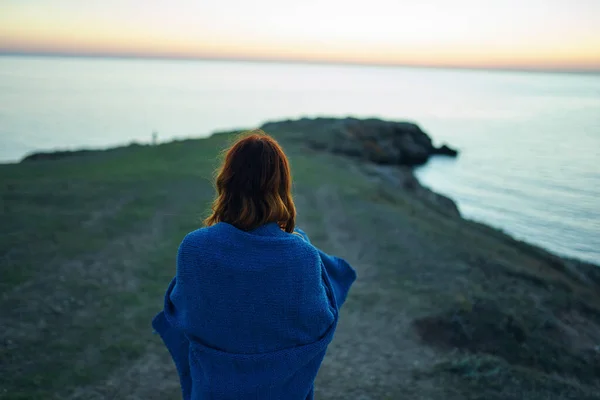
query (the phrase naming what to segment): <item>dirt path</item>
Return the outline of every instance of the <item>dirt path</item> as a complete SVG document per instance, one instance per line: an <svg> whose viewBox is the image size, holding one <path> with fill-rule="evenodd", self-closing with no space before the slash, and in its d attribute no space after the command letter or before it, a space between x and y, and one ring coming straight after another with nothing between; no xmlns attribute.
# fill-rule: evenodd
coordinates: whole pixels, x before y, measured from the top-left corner
<svg viewBox="0 0 600 400"><path fill-rule="evenodd" d="M323 186L315 192L296 199L300 209L311 206L318 209L323 218L321 227L313 226L308 222L307 230L317 232L324 227L327 239L322 245L328 252L344 256L357 270L358 278L343 309L335 338L329 349L317 380L316 395L318 399L396 399L401 395L405 398L429 398L421 385L412 378L413 369L432 363L432 353L419 344L410 326L412 319L398 301L398 293L393 285L386 287L385 280L391 279L377 262L378 244L383 243L378 236L396 231L385 225L384 221L354 219L348 209L348 198L343 200L333 187Z"/></svg>

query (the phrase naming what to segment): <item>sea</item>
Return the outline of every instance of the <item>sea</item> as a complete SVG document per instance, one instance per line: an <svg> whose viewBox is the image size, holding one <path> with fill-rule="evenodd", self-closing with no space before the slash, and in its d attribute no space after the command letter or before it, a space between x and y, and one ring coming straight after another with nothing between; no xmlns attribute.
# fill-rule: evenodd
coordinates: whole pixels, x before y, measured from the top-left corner
<svg viewBox="0 0 600 400"><path fill-rule="evenodd" d="M0 56L0 163L16 162L30 152L60 149L103 148L133 142L150 142L155 132L159 141L211 135L215 131L256 127L267 121L303 117L332 116L374 117L417 122L438 144L447 143L461 151L457 159L437 157L415 172L423 184L454 199L465 217L497 227L518 238L543 247L556 254L600 264L600 74L555 73L309 64L207 61Z"/></svg>

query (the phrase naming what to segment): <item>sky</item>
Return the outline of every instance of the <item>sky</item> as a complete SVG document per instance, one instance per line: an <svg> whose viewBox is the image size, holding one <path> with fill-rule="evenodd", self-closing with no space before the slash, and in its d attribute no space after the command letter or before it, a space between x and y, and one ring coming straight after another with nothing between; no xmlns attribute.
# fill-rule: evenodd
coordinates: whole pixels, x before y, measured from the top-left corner
<svg viewBox="0 0 600 400"><path fill-rule="evenodd" d="M171 0L0 0L0 53L27 53L158 57L281 60L402 65L565 70L600 70L600 0L293 0Z"/></svg>

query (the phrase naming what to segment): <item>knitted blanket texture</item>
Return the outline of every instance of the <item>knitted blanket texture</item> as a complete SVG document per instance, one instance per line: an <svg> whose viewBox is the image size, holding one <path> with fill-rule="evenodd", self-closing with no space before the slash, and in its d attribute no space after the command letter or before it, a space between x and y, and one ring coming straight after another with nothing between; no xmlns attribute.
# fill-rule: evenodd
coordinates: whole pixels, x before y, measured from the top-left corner
<svg viewBox="0 0 600 400"><path fill-rule="evenodd" d="M286 233L274 222L248 232L242 231L227 223L221 223L189 233L181 243L177 256L177 271L166 292L163 310L151 322L170 352L179 374L183 398L187 400L247 400L305 400L314 398L314 380L336 328L339 311L356 276L355 270L343 259L328 255L313 246L304 232L297 230L297 234Z"/></svg>

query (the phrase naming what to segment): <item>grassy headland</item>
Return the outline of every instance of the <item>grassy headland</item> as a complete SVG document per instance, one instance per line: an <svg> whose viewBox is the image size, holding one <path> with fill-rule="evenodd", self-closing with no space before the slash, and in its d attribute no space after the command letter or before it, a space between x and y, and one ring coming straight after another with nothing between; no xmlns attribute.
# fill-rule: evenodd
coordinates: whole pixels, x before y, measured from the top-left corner
<svg viewBox="0 0 600 400"><path fill-rule="evenodd" d="M266 131L280 140L292 162L299 222L316 245L351 262L360 275L344 308L338 330L317 380L317 399L600 399L600 269L578 262L561 259L486 226L462 219L448 201L420 187L409 170L333 153L311 141L315 126L286 123L265 125ZM0 222L2 237L0 251L0 399L179 399L178 378L169 356L158 337L151 334L150 320L162 306L162 295L175 271L175 251L184 235L198 226L213 197L212 174L219 161L219 152L234 136L224 133L205 139L180 141L154 146L134 146L0 166Z"/></svg>

